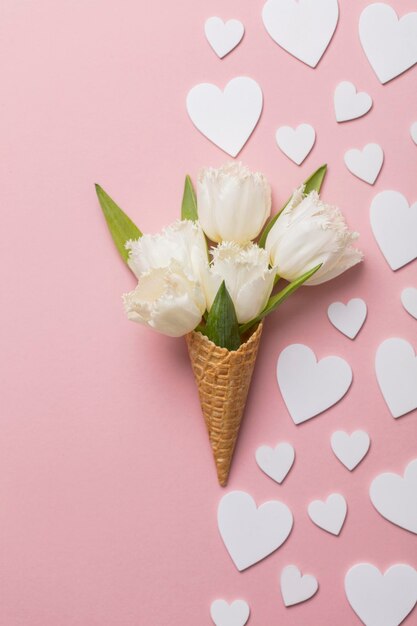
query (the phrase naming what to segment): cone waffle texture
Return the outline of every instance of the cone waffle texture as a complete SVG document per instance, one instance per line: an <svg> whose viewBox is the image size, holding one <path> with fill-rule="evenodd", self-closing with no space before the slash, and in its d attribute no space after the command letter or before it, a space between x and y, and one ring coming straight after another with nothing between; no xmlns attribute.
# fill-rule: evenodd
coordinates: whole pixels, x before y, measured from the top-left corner
<svg viewBox="0 0 417 626"><path fill-rule="evenodd" d="M190 358L199 393L200 401L214 456L219 483L223 486L227 484L232 458L240 427L262 332L262 322L250 337L247 342L241 345L237 351L229 351L216 345L205 336L198 332L189 333L186 338Z"/></svg>

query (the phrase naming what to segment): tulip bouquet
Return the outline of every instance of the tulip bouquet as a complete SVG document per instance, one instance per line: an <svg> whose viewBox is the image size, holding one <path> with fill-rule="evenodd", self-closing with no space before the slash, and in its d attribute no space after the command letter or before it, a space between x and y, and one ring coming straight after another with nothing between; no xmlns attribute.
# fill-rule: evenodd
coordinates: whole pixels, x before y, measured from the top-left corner
<svg viewBox="0 0 417 626"><path fill-rule="evenodd" d="M324 203L318 196L326 173L326 166L322 166L296 190L281 211L271 219L271 189L264 175L252 172L240 163L233 162L219 169L204 168L198 177L196 194L188 175L185 182L181 218L156 235L143 234L100 186L96 186L98 197L111 233L118 250L138 280L136 288L122 297L128 318L172 337L185 336L216 465L219 483L226 485L260 340L264 319L302 285L317 285L333 278L361 261L362 253L351 245L358 235L349 231L339 209ZM280 288L281 279L287 284Z"/></svg>

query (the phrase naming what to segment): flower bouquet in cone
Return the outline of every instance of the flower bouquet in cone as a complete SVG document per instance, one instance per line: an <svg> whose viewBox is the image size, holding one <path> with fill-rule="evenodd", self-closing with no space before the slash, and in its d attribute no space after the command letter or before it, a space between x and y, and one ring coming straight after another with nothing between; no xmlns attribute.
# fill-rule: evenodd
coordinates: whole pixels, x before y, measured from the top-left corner
<svg viewBox="0 0 417 626"><path fill-rule="evenodd" d="M220 484L226 486L259 346L265 316L271 313L302 285L316 285L335 277L362 260L362 254L351 244L358 234L349 231L340 210L324 203L319 195L327 168L323 165L297 189L279 213L271 218L271 190L266 178L261 173L254 173L239 163L230 163L219 169L205 168L199 173L196 194L190 178L186 177L180 219L154 235L143 234L100 186L96 186L99 201L117 249L139 281L136 288L122 297L128 318L172 337L185 337Z"/></svg>

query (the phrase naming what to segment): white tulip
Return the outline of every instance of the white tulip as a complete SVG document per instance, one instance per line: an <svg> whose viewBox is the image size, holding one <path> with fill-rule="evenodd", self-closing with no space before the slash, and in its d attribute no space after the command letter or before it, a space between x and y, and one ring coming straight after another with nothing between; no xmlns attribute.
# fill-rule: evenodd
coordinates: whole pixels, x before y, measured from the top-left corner
<svg viewBox="0 0 417 626"><path fill-rule="evenodd" d="M247 244L243 247L233 242L224 242L212 250L213 260L209 268L205 268L202 274L203 287L205 291L208 310L210 310L220 285L224 281L229 294L234 304L238 321L242 324L254 319L264 308L267 303L272 290L276 273L276 269L269 269L268 262L268 256L265 250L252 243Z"/></svg>
<svg viewBox="0 0 417 626"><path fill-rule="evenodd" d="M144 273L154 269L168 267L172 260L176 260L191 279L198 279L201 264L208 264L206 241L202 229L198 223L187 220L178 221L163 229L161 233L152 235L146 234L136 241L128 241L125 246L129 252L128 265L138 278Z"/></svg>
<svg viewBox="0 0 417 626"><path fill-rule="evenodd" d="M197 184L197 200L199 221L208 238L214 242L233 241L244 244L257 237L271 212L271 191L270 186L265 177L260 173L253 173L239 162L232 162L219 169L205 168L200 172Z"/></svg>
<svg viewBox="0 0 417 626"><path fill-rule="evenodd" d="M192 280L186 274L180 264L174 260L167 267L152 269L142 274L136 288L123 296L124 305L128 318L133 321L146 325L161 333L174 337L182 336L193 330L199 323L206 308L206 302L204 294L199 283Z"/></svg>
<svg viewBox="0 0 417 626"><path fill-rule="evenodd" d="M363 257L362 253L350 244L358 237L358 233L349 231L343 216L338 208L326 204L321 201L316 190L304 197L303 188L299 188L294 194L290 202L282 212L269 233L266 242L265 247L270 256L270 263L277 267L278 275L291 282L321 263L321 267L304 285L317 285L334 278L361 261Z"/></svg>

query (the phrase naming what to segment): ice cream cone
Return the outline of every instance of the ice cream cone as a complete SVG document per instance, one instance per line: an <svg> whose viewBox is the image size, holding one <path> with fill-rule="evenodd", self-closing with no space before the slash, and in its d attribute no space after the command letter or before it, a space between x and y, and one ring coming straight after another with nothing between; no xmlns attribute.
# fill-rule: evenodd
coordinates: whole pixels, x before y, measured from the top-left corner
<svg viewBox="0 0 417 626"><path fill-rule="evenodd" d="M247 397L262 332L262 323L260 323L248 340L235 351L229 351L216 345L205 336L198 332L192 332L185 336L194 375L197 385L203 414L207 428L216 466L218 480L221 486L226 486L234 450L245 407Z"/></svg>

